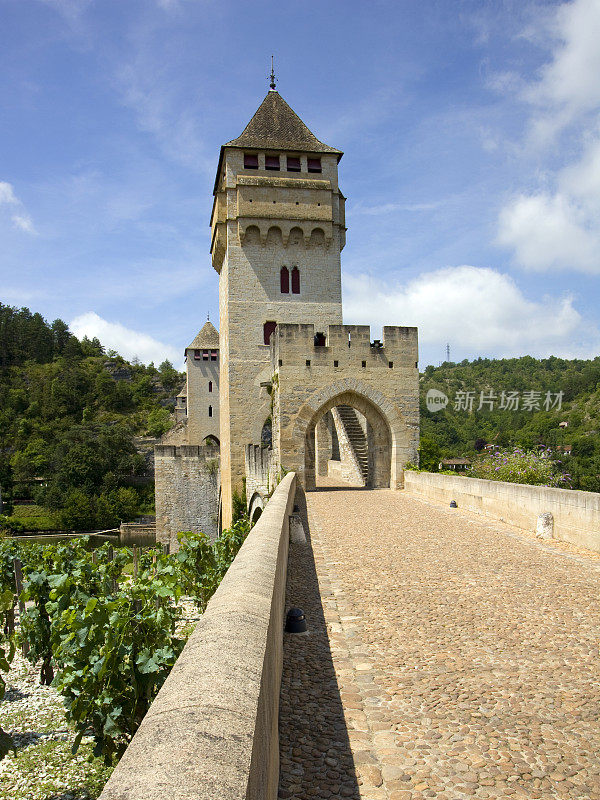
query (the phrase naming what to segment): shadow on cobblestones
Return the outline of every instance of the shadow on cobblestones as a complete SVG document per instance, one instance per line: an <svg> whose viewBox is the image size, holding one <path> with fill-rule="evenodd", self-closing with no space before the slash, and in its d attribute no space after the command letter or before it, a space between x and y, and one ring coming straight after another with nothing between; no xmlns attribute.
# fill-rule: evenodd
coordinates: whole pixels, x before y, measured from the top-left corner
<svg viewBox="0 0 600 800"><path fill-rule="evenodd" d="M280 713L280 774L279 797L300 800L318 798L360 798L359 791L343 708L333 663L324 611L321 600L308 522L304 490L299 489L296 498L306 534L306 543L290 542L286 599L286 610L293 606L299 606L306 614L309 629L307 634L285 634Z"/></svg>

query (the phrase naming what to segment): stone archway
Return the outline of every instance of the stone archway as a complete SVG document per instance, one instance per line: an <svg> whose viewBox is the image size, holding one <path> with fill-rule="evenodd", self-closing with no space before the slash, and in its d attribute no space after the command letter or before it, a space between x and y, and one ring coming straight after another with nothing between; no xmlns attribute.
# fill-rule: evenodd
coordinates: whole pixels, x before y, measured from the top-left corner
<svg viewBox="0 0 600 800"><path fill-rule="evenodd" d="M317 468L315 446L315 436L320 422L327 413L339 407L349 408L358 411L366 420L366 440L368 444L368 468L364 476L364 484L369 488L389 488L391 476L392 446L392 432L388 421L383 413L370 399L355 391L346 391L328 399L314 414L306 427L303 446L304 456L304 481L306 490L315 489Z"/></svg>
<svg viewBox="0 0 600 800"><path fill-rule="evenodd" d="M385 394L369 382L353 377L340 378L331 383L320 386L306 396L302 403L294 408L295 390L288 389L286 382L279 380L275 398L275 417L277 432L274 438L274 455L278 467L296 472L299 482L306 488L313 488L315 484L315 428L326 413L336 407L346 405L362 414L370 427L371 445L370 449L371 465L371 475L368 485L396 489L403 488L403 465L416 459L418 419L406 419L396 398Z"/></svg>
<svg viewBox="0 0 600 800"><path fill-rule="evenodd" d="M253 525L257 521L261 514L264 509L265 502L263 497L257 492L255 492L250 500L248 507L248 516Z"/></svg>

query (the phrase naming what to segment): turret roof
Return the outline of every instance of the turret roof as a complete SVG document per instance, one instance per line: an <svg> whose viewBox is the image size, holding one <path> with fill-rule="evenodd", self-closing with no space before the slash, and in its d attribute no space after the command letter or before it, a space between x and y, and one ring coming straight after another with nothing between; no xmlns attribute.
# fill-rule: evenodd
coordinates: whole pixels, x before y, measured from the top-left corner
<svg viewBox="0 0 600 800"><path fill-rule="evenodd" d="M217 349L219 346L219 333L210 321L207 321L203 327L192 342L186 349Z"/></svg>
<svg viewBox="0 0 600 800"><path fill-rule="evenodd" d="M276 90L270 90L254 115L240 136L228 142L224 146L264 149L282 149L322 153L333 153L341 157L343 152L320 142Z"/></svg>

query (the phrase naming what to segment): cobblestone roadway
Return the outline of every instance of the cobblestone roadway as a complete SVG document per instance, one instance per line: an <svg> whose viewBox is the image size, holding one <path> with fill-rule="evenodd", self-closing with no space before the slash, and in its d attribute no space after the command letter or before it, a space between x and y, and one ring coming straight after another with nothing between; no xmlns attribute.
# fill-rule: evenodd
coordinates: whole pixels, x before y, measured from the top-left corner
<svg viewBox="0 0 600 800"><path fill-rule="evenodd" d="M421 798L600 798L599 661L598 559L585 551L562 545L547 547L502 525L429 504L400 492L381 491L321 491L307 494L310 525L330 644L359 786L348 776L344 787L338 780L335 748L329 766L323 748L341 733L296 748L295 769L306 775L305 781L290 781L290 736L295 737L293 714L308 693L314 710L323 691L323 703L334 707L327 657L323 676L313 660L302 669L299 639L287 646L282 699L282 797L298 798L352 796L357 792L371 800L417 800ZM289 678L292 665L295 684L293 703L289 696Z"/></svg>

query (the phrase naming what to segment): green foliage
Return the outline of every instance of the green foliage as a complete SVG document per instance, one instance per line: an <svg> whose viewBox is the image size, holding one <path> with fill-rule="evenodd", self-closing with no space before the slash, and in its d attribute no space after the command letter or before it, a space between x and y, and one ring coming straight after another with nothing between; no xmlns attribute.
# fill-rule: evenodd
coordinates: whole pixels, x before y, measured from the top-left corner
<svg viewBox="0 0 600 800"><path fill-rule="evenodd" d="M140 495L132 488L122 487L111 492L103 493L95 497L80 489L74 489L68 492L63 501L63 507L58 514L63 528L70 530L89 530L114 528L122 521L128 521L135 518L140 512Z"/></svg>
<svg viewBox="0 0 600 800"><path fill-rule="evenodd" d="M25 525L20 521L8 516L0 515L0 532L10 534L22 533L25 529Z"/></svg>
<svg viewBox="0 0 600 800"><path fill-rule="evenodd" d="M421 469L431 472L437 472L441 456L441 451L437 442L432 437L424 436L420 438L419 457L419 465Z"/></svg>
<svg viewBox="0 0 600 800"><path fill-rule="evenodd" d="M232 498L232 518L234 523L246 517L247 513L246 481L244 477L241 493L236 490L233 491Z"/></svg>
<svg viewBox="0 0 600 800"><path fill-rule="evenodd" d="M251 527L248 518L238 520L230 529L224 530L219 538L212 542L204 533L183 532L179 534L180 548L177 554L183 591L194 599L199 609L204 610L210 598L218 586L245 539Z"/></svg>
<svg viewBox="0 0 600 800"><path fill-rule="evenodd" d="M0 613L7 613L15 604L14 557L20 557L24 576L23 600L28 604L19 635L29 647L28 659L41 665L40 682L53 682L65 699L67 717L76 727L75 753L85 733L92 732L95 740L94 754L109 762L123 753L180 652L185 640L174 631L179 614L177 604L183 591L190 592L203 610L251 529L248 520L240 520L213 543L202 534L182 534L182 547L177 555L165 555L160 547L145 550L140 554L138 576L130 577L131 552L126 548L113 549L108 543L90 553L88 537L55 545L35 545L0 539ZM11 643L8 650L0 648L0 670L6 670L14 649ZM11 743L0 731L0 757Z"/></svg>
<svg viewBox="0 0 600 800"><path fill-rule="evenodd" d="M151 411L148 416L147 431L149 435L157 438L160 437L172 427L172 419L170 414L166 408L156 408Z"/></svg>
<svg viewBox="0 0 600 800"><path fill-rule="evenodd" d="M512 451L496 451L485 455L476 460L469 473L472 477L525 484L566 488L570 488L570 475L560 472L556 463L552 460L550 452L546 450L534 451L526 451L515 447Z"/></svg>
<svg viewBox="0 0 600 800"><path fill-rule="evenodd" d="M3 498L9 507L15 498L30 499L53 511L65 510L65 517L82 520L82 528L111 526L131 514L117 510L114 499L102 500L99 496L131 485L132 477L146 471L145 459L136 449L136 438L151 429L155 435L161 435L171 424L169 412L165 407L183 381L183 376L166 362L159 369L127 362L113 351L106 355L98 340L76 339L60 319L48 325L39 314L0 305L0 483ZM87 504L79 497L68 496L74 489L83 492L91 501Z"/></svg>
<svg viewBox="0 0 600 800"><path fill-rule="evenodd" d="M165 557L140 572L135 580L119 585L115 583L115 573L104 565L95 581L88 575L76 583L69 573L53 577L49 610L53 617L53 634L54 654L60 668L54 684L64 696L68 716L78 731L74 746L75 752L84 734L91 728L95 741L94 755L104 755L107 761L122 754L137 729L157 692L167 676L185 642L174 635L178 610L169 600L180 598L175 565Z"/></svg>
<svg viewBox="0 0 600 800"><path fill-rule="evenodd" d="M462 456L475 459L485 444L492 444L502 449L518 448L530 451L542 446L552 451L551 458L559 465L558 472L567 471L572 477L572 487L589 491L600 491L600 430L597 423L600 416L600 357L589 360L570 360L553 357L542 359L526 357L511 359L480 359L470 362L465 360L459 364L445 363L439 367L428 366L421 377L421 438L435 441L440 449L440 458ZM485 407L478 411L479 392L491 390L499 396L502 391L536 391L543 394L563 392L562 408L545 410L542 402L540 410L507 411ZM425 403L425 395L429 389L437 389L447 394L450 400L446 409L433 413L428 412ZM475 402L471 413L454 410L454 398L458 390L475 392ZM572 445L572 456L561 453L565 445ZM565 421L568 427L559 427Z"/></svg>

